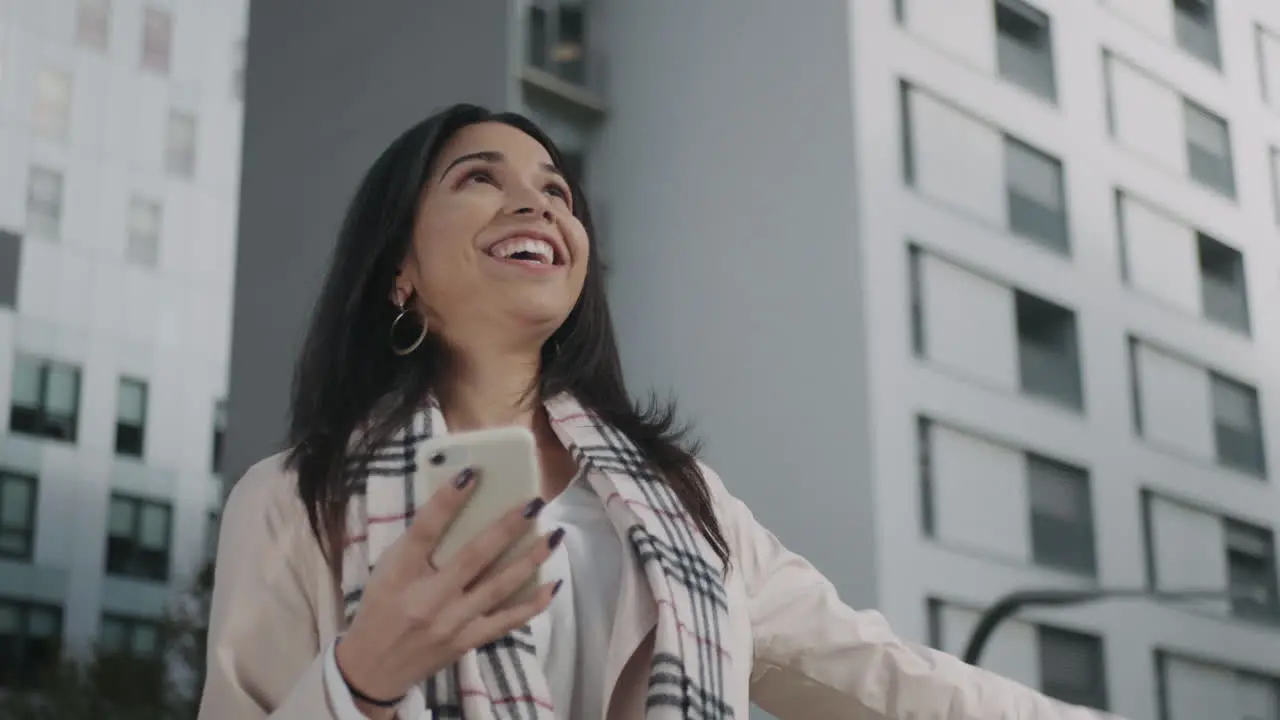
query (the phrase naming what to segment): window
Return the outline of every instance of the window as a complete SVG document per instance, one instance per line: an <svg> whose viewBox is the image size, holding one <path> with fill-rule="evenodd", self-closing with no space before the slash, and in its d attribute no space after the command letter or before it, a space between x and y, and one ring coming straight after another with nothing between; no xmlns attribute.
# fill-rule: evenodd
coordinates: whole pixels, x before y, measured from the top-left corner
<svg viewBox="0 0 1280 720"><path fill-rule="evenodd" d="M111 0L79 0L77 8L76 25L76 34L77 44L83 48L99 52L105 52L108 48L111 6Z"/></svg>
<svg viewBox="0 0 1280 720"><path fill-rule="evenodd" d="M211 457L212 473L221 474L224 466L223 461L227 416L226 400L220 400L215 403Z"/></svg>
<svg viewBox="0 0 1280 720"><path fill-rule="evenodd" d="M117 454L132 457L143 457L148 389L146 382L121 377L118 390L115 448Z"/></svg>
<svg viewBox="0 0 1280 720"><path fill-rule="evenodd" d="M112 495L110 507L106 567L107 574L156 581L166 581L169 576L169 549L171 529L171 509L168 504L121 495Z"/></svg>
<svg viewBox="0 0 1280 720"><path fill-rule="evenodd" d="M161 649L159 623L153 620L107 614L102 617L100 631L99 646L102 651L111 654L124 654L139 658L157 658Z"/></svg>
<svg viewBox="0 0 1280 720"><path fill-rule="evenodd" d="M1234 199L1236 192L1228 126L1226 121L1189 101L1184 100L1184 119L1186 134L1186 149L1188 165L1191 177L1199 183Z"/></svg>
<svg viewBox="0 0 1280 720"><path fill-rule="evenodd" d="M163 691L166 672L164 639L161 622L151 619L111 614L104 614L101 619L98 647L100 657L127 658L132 661L125 665L129 670L128 685L136 694L130 693L135 697L156 697Z"/></svg>
<svg viewBox="0 0 1280 720"><path fill-rule="evenodd" d="M1280 111L1280 34L1258 25L1255 29L1256 37L1256 48L1262 99L1275 110Z"/></svg>
<svg viewBox="0 0 1280 720"><path fill-rule="evenodd" d="M934 473L931 448L933 424L927 417L917 417L916 434L921 503L921 522L924 533L930 537L935 537L937 532L935 515L934 502L935 489L933 481Z"/></svg>
<svg viewBox="0 0 1280 720"><path fill-rule="evenodd" d="M527 47L530 65L549 72L573 84L585 85L587 80L586 19L582 2L536 0L529 8L527 23Z"/></svg>
<svg viewBox="0 0 1280 720"><path fill-rule="evenodd" d="M1086 706L1101 710L1107 710L1108 702L1102 639L1097 636L1039 625L1037 629L1042 690L1047 695L1069 703Z"/></svg>
<svg viewBox="0 0 1280 720"><path fill-rule="evenodd" d="M1218 464L1260 477L1265 477L1266 467L1257 389L1215 373L1210 373L1214 436Z"/></svg>
<svg viewBox="0 0 1280 720"><path fill-rule="evenodd" d="M1096 563L1089 477L1085 470L1029 453L1026 459L1031 517L1032 558L1038 564L1091 576L1096 575Z"/></svg>
<svg viewBox="0 0 1280 720"><path fill-rule="evenodd" d="M1148 574L1148 587L1156 591L1225 590L1230 597L1201 600L1179 600L1180 605L1196 606L1206 611L1247 620L1280 621L1280 603L1277 599L1277 562L1273 530L1145 489L1143 493L1143 518Z"/></svg>
<svg viewBox="0 0 1280 720"><path fill-rule="evenodd" d="M126 258L134 263L150 267L156 266L158 262L162 220L162 210L159 203L138 198L130 200L128 224Z"/></svg>
<svg viewBox="0 0 1280 720"><path fill-rule="evenodd" d="M1214 0L1173 0L1175 20L1175 32L1178 44L1184 50L1216 68L1221 66Z"/></svg>
<svg viewBox="0 0 1280 720"><path fill-rule="evenodd" d="M37 482L35 477L0 469L0 557L19 560L29 560L33 557Z"/></svg>
<svg viewBox="0 0 1280 720"><path fill-rule="evenodd" d="M1233 615L1246 618L1269 620L1280 618L1280 600L1277 596L1276 558L1273 532L1268 530L1230 519L1224 519L1226 543L1228 584L1230 590Z"/></svg>
<svg viewBox="0 0 1280 720"><path fill-rule="evenodd" d="M31 235L55 241L60 235L63 203L64 182L62 173L39 167L32 167L29 174L27 205L27 230Z"/></svg>
<svg viewBox="0 0 1280 720"><path fill-rule="evenodd" d="M0 308L6 307L13 309L17 308L19 271L21 263L22 238L18 234L0 229Z"/></svg>
<svg viewBox="0 0 1280 720"><path fill-rule="evenodd" d="M1024 392L1055 401L1075 409L1083 408L1079 355L1077 347L1075 314L1070 310L1017 290L1016 295L1016 315L1021 386Z"/></svg>
<svg viewBox="0 0 1280 720"><path fill-rule="evenodd" d="M165 159L167 172L172 175L188 179L194 177L196 158L196 118L188 113L174 110L170 112L167 131Z"/></svg>
<svg viewBox="0 0 1280 720"><path fill-rule="evenodd" d="M1157 650L1156 659L1160 710L1157 716L1163 720L1201 720L1208 717L1217 720L1275 720L1280 717L1280 680Z"/></svg>
<svg viewBox="0 0 1280 720"><path fill-rule="evenodd" d="M916 433L921 526L924 535L950 547L1090 577L1097 573L1090 478L1085 469L924 417L917 417Z"/></svg>
<svg viewBox="0 0 1280 720"><path fill-rule="evenodd" d="M36 689L43 677L58 663L61 643L62 610L54 606L11 600L0 600L0 688L16 690Z"/></svg>
<svg viewBox="0 0 1280 720"><path fill-rule="evenodd" d="M146 7L143 13L143 32L141 58L141 67L163 74L168 74L171 61L173 23L171 13L152 7Z"/></svg>
<svg viewBox="0 0 1280 720"><path fill-rule="evenodd" d="M1004 149L1009 225L1011 230L1064 254L1069 252L1069 248L1062 166L1059 161L1013 138L1005 137Z"/></svg>
<svg viewBox="0 0 1280 720"><path fill-rule="evenodd" d="M68 364L18 354L14 363L10 421L10 432L69 442L76 441L79 407L80 369Z"/></svg>
<svg viewBox="0 0 1280 720"><path fill-rule="evenodd" d="M1250 329L1243 256L1239 251L1203 233L1198 233L1198 252L1204 317L1248 334Z"/></svg>
<svg viewBox="0 0 1280 720"><path fill-rule="evenodd" d="M37 75L35 100L33 106L33 124L35 133L40 136L56 140L64 140L68 136L70 123L71 77L69 73L55 69L44 69Z"/></svg>
<svg viewBox="0 0 1280 720"><path fill-rule="evenodd" d="M912 244L909 248L909 271L911 326L911 337L913 353L918 357L926 357L927 352L925 342L925 318L923 296L922 250L917 246Z"/></svg>
<svg viewBox="0 0 1280 720"><path fill-rule="evenodd" d="M1006 79L1051 101L1056 98L1056 88L1050 19L1045 13L1020 0L996 0L995 7L997 38L997 63L1000 75Z"/></svg>

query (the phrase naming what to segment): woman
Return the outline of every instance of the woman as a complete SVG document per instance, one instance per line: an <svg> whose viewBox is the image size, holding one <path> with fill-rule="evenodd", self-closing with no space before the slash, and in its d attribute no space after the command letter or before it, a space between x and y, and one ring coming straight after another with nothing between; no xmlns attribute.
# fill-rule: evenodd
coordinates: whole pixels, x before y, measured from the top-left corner
<svg viewBox="0 0 1280 720"><path fill-rule="evenodd" d="M877 613L852 611L813 567L784 549L682 444L670 408L637 410L624 389L585 200L549 138L523 117L457 105L413 127L385 151L362 182L349 211L297 368L289 453L256 464L235 487L225 509L217 566L201 718L605 718L747 718L751 700L783 718L917 719L1097 718L939 653L899 641ZM432 549L454 513L484 478L465 472L414 512L412 448L431 434L507 425L528 426L538 440L542 496L514 509L447 564L433 565ZM476 576L535 522L550 532L520 559L492 577ZM531 599L509 608L503 601L542 566L549 579Z"/></svg>

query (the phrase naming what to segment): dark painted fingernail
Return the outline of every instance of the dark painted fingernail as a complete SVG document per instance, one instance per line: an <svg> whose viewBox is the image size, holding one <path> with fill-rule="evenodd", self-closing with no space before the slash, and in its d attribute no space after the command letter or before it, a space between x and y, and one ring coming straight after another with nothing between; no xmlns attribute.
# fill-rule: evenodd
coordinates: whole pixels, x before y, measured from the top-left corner
<svg viewBox="0 0 1280 720"><path fill-rule="evenodd" d="M557 580L553 586L552 593L552 597L555 597L560 590L563 584L563 580Z"/></svg>
<svg viewBox="0 0 1280 720"><path fill-rule="evenodd" d="M545 505L545 501L540 498L535 498L527 504L523 512L523 516L526 518L532 518L536 517Z"/></svg>
<svg viewBox="0 0 1280 720"><path fill-rule="evenodd" d="M565 532L564 528L558 528L550 534L547 541L549 548L553 550L560 544L563 539Z"/></svg>
<svg viewBox="0 0 1280 720"><path fill-rule="evenodd" d="M463 469L456 477L453 482L455 488L459 490L466 488L472 481L475 477L476 473L472 468L468 467Z"/></svg>

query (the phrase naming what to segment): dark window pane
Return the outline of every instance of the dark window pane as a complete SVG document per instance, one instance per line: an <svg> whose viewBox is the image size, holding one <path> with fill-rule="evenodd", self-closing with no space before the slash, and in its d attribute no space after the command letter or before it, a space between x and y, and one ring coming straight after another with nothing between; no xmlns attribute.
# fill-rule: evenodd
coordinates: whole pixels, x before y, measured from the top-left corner
<svg viewBox="0 0 1280 720"><path fill-rule="evenodd" d="M1024 392L1056 401L1078 410L1083 406L1082 389L1077 348L1075 316L1070 310L1019 291L1016 296L1016 307L1021 385Z"/></svg>
<svg viewBox="0 0 1280 720"><path fill-rule="evenodd" d="M542 69L549 69L549 48L550 40L547 13L544 8L535 5L529 7L527 44L529 53L529 62L532 66Z"/></svg>
<svg viewBox="0 0 1280 720"><path fill-rule="evenodd" d="M165 581L169 578L169 548L171 541L171 509L167 504L117 495L112 500L108 529L106 569L109 574L146 580Z"/></svg>
<svg viewBox="0 0 1280 720"><path fill-rule="evenodd" d="M18 273L21 261L22 239L19 235L11 232L0 230L0 307L16 308L18 296Z"/></svg>
<svg viewBox="0 0 1280 720"><path fill-rule="evenodd" d="M1228 125L1223 119L1188 101L1184 101L1184 123L1187 139L1187 155L1190 176L1201 184L1229 197L1235 197L1236 193Z"/></svg>
<svg viewBox="0 0 1280 720"><path fill-rule="evenodd" d="M1094 636L1042 626L1038 628L1040 665L1043 692L1051 697L1070 703L1106 710L1108 704L1102 643L1101 639Z"/></svg>
<svg viewBox="0 0 1280 720"><path fill-rule="evenodd" d="M80 372L76 366L18 355L15 364L10 415L10 428L12 432L50 439L72 442L76 439L78 412Z"/></svg>
<svg viewBox="0 0 1280 720"><path fill-rule="evenodd" d="M1194 56L1215 67L1221 66L1214 0L1175 0L1175 32L1179 46Z"/></svg>
<svg viewBox="0 0 1280 720"><path fill-rule="evenodd" d="M1277 594L1276 560L1273 534L1267 530L1232 520L1225 520L1227 546L1228 580L1231 592L1233 613L1242 617L1275 621L1280 616L1280 599Z"/></svg>
<svg viewBox="0 0 1280 720"><path fill-rule="evenodd" d="M1092 576L1096 574L1096 564L1091 500L1088 475L1084 470L1034 455L1030 455L1026 458L1031 506L1031 520L1033 560L1039 564Z"/></svg>
<svg viewBox="0 0 1280 720"><path fill-rule="evenodd" d="M36 479L30 476L0 471L0 557L19 560L29 560L33 554L34 529L36 504Z"/></svg>
<svg viewBox="0 0 1280 720"><path fill-rule="evenodd" d="M50 672L58 660L61 644L61 612L58 608L38 604L9 600L0 600L0 689L28 690L36 688L41 680Z"/></svg>
<svg viewBox="0 0 1280 720"><path fill-rule="evenodd" d="M1051 101L1056 97L1050 23L1048 16L1020 0L996 0L997 57L1000 74L1007 79Z"/></svg>
<svg viewBox="0 0 1280 720"><path fill-rule="evenodd" d="M557 73L564 79L579 85L586 85L586 21L582 6L564 4L559 7L557 41L552 51Z"/></svg>
<svg viewBox="0 0 1280 720"><path fill-rule="evenodd" d="M117 423L115 449L117 454L132 457L141 457L143 453L143 428L136 426Z"/></svg>
<svg viewBox="0 0 1280 720"><path fill-rule="evenodd" d="M1005 167L1010 230L1037 241L1049 248L1062 253L1069 252L1069 243L1061 162L1011 138L1005 138Z"/></svg>
<svg viewBox="0 0 1280 720"><path fill-rule="evenodd" d="M1203 309L1205 317L1246 333L1250 331L1243 257L1239 251L1204 234L1198 233L1198 250L1201 275Z"/></svg>
<svg viewBox="0 0 1280 720"><path fill-rule="evenodd" d="M1260 477L1265 476L1266 465L1260 414L1256 389L1217 374L1210 374L1211 396L1214 415L1214 430L1217 460L1222 465Z"/></svg>

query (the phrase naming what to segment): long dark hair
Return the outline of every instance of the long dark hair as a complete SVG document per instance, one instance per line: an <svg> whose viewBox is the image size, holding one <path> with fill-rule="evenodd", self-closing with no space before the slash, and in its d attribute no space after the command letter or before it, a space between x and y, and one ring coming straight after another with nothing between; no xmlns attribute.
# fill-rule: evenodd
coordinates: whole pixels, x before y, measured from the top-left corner
<svg viewBox="0 0 1280 720"><path fill-rule="evenodd" d="M353 461L406 423L445 378L443 347L431 337L415 352L402 358L391 351L387 336L396 311L388 300L394 278L410 244L420 199L446 142L459 130L482 121L503 123L525 132L546 148L555 166L564 168L561 154L549 137L525 117L512 113L494 113L475 105L455 105L418 123L395 140L374 163L361 182L348 209L296 366L291 403L288 466L297 471L299 491L313 532L334 568L340 568L346 507L353 490L348 470ZM583 292L566 320L544 346L537 386L529 389L540 400L565 392L626 436L643 452L651 465L676 494L720 559L729 562L728 546L713 510L709 491L695 458L696 446L687 442L686 428L676 425L674 403L652 399L644 406L634 403L627 393L603 285L590 214L577 178L569 177L575 216L583 222L592 245Z"/></svg>

